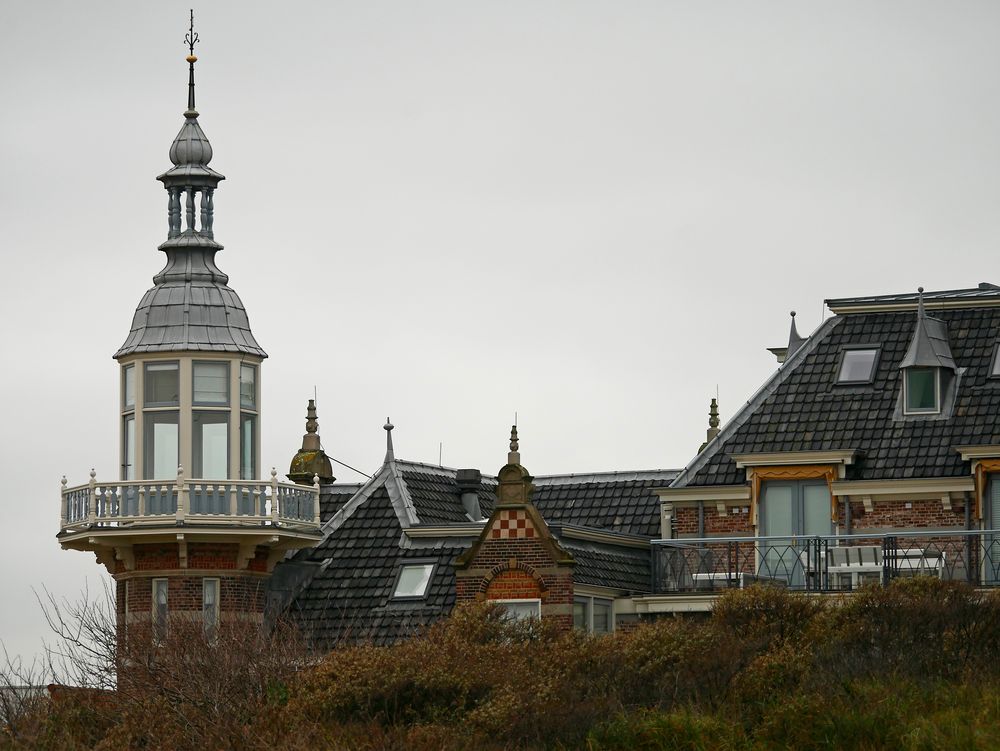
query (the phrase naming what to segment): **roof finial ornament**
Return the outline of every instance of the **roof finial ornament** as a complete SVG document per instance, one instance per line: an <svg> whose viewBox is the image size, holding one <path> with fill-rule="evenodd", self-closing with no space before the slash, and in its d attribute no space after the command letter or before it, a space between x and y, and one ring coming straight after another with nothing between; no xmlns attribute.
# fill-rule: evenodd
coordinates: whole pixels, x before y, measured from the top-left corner
<svg viewBox="0 0 1000 751"><path fill-rule="evenodd" d="M520 464L519 443L516 424L511 426L510 444L508 456L508 463L513 465Z"/></svg>
<svg viewBox="0 0 1000 751"><path fill-rule="evenodd" d="M921 285L918 289L918 316L922 318L926 316L924 304L924 299L923 297L924 289Z"/></svg>
<svg viewBox="0 0 1000 751"><path fill-rule="evenodd" d="M198 58L194 53L194 46L200 41L199 36L194 30L193 21L193 8L190 11L190 24L189 31L185 37L184 42L189 48L189 55L185 58L189 64L189 77L188 106L184 117L197 118L198 114L195 107L195 88L194 65Z"/></svg>
<svg viewBox="0 0 1000 751"><path fill-rule="evenodd" d="M720 422L717 398L712 398L710 402L709 419L709 427L706 433L706 440L699 448L700 453L720 432Z"/></svg>
<svg viewBox="0 0 1000 751"><path fill-rule="evenodd" d="M790 358L802 345L807 339L800 336L797 330L795 318L797 312L793 310L790 312L791 322L787 352L784 359Z"/></svg>
<svg viewBox="0 0 1000 751"><path fill-rule="evenodd" d="M385 462L394 461L394 452L391 431L395 428L387 416L386 424L383 427L387 434L387 448L385 458Z"/></svg>

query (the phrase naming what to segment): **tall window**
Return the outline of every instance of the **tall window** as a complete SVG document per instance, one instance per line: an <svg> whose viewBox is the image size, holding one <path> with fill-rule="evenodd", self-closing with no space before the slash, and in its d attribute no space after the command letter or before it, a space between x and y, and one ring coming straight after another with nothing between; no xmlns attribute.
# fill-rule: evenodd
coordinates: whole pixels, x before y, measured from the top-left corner
<svg viewBox="0 0 1000 751"><path fill-rule="evenodd" d="M145 478L150 479L163 480L176 478L179 461L179 452L178 415L177 411L163 411L144 413L144 433L143 437Z"/></svg>
<svg viewBox="0 0 1000 751"><path fill-rule="evenodd" d="M193 461L193 476L202 479L228 479L228 450L229 432L228 411L194 411L193 416L193 432L192 439Z"/></svg>
<svg viewBox="0 0 1000 751"><path fill-rule="evenodd" d="M207 578L203 580L203 620L206 637L210 638L214 637L219 621L219 613L220 609L219 600L220 580L215 578Z"/></svg>
<svg viewBox="0 0 1000 751"><path fill-rule="evenodd" d="M928 413L932 414L940 411L940 380L937 368L924 368L914 367L904 369L904 397L905 413L910 414Z"/></svg>
<svg viewBox="0 0 1000 751"><path fill-rule="evenodd" d="M241 413L240 432L240 478L246 480L255 479L257 475L255 463L257 435L257 416L246 413Z"/></svg>
<svg viewBox="0 0 1000 751"><path fill-rule="evenodd" d="M764 483L760 503L760 531L762 536L773 538L761 543L761 567L759 573L762 577L783 581L790 585L803 584L802 554L806 549L806 541L809 537L830 535L834 529L831 514L831 499L829 487L824 480L789 481L779 480L769 480Z"/></svg>
<svg viewBox="0 0 1000 751"><path fill-rule="evenodd" d="M168 579L164 578L152 579L152 614L154 637L161 640L166 637L168 620Z"/></svg>
<svg viewBox="0 0 1000 751"><path fill-rule="evenodd" d="M127 365L122 370L122 457L121 480L136 480L135 452L135 365Z"/></svg>
<svg viewBox="0 0 1000 751"><path fill-rule="evenodd" d="M256 368L255 366L243 364L240 370L240 406L243 408L256 409L257 405Z"/></svg>

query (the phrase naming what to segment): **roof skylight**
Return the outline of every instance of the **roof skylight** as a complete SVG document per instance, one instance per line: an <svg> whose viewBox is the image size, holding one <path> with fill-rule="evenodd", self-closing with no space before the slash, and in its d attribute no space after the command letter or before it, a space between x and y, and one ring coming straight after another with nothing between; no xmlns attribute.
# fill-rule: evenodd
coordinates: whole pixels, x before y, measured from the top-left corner
<svg viewBox="0 0 1000 751"><path fill-rule="evenodd" d="M419 598L425 596L434 566L433 562L424 564L406 565L401 568L394 592L393 598Z"/></svg>
<svg viewBox="0 0 1000 751"><path fill-rule="evenodd" d="M864 348L860 349L844 349L837 378L837 383L868 383L872 381L878 354L878 348Z"/></svg>

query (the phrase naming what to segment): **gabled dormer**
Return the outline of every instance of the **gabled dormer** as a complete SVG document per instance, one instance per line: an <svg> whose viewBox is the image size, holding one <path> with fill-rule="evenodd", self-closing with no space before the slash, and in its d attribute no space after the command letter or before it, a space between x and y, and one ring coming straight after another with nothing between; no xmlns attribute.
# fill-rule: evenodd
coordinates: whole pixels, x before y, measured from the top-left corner
<svg viewBox="0 0 1000 751"><path fill-rule="evenodd" d="M959 372L952 355L947 324L942 320L926 316L922 286L919 291L916 326L907 351L899 366L901 373L901 385L897 415L903 419L940 418L948 417L952 411Z"/></svg>

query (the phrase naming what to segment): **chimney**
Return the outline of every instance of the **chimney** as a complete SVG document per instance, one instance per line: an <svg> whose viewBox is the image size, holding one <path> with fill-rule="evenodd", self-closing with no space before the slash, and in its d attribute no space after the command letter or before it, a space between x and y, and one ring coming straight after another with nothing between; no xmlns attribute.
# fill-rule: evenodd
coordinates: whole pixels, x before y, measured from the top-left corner
<svg viewBox="0 0 1000 751"><path fill-rule="evenodd" d="M481 472L477 469L459 469L456 474L456 481L460 491L462 504L467 514L472 521L479 521L483 519L478 492L481 486Z"/></svg>

